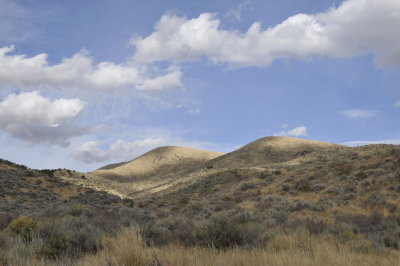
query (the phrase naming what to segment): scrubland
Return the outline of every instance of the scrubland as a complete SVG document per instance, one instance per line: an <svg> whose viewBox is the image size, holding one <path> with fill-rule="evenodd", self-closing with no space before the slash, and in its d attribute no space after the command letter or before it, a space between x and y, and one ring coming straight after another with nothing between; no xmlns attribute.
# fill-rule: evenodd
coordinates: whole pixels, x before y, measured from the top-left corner
<svg viewBox="0 0 400 266"><path fill-rule="evenodd" d="M82 185L87 179L86 175L64 169L37 171L2 160L0 164L0 265L399 265L400 257L400 146L386 145L371 145L357 148L338 148L296 153L291 160L269 162L262 165L235 168L227 166L229 157L225 157L224 161L212 160L206 164L200 175L180 181L165 189L123 198ZM236 158L244 158L250 155L242 156L236 153ZM79 184L65 180L79 180ZM287 153L281 153L279 158L283 158ZM61 173L69 178L60 177Z"/></svg>

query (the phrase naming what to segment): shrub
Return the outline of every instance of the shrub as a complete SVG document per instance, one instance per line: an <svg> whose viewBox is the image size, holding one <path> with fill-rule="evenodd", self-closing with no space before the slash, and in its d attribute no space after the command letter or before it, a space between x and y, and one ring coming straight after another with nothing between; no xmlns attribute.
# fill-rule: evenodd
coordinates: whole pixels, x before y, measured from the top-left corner
<svg viewBox="0 0 400 266"><path fill-rule="evenodd" d="M338 240L342 242L354 241L355 240L359 240L363 237L360 234L352 232L353 231L348 230L343 232L342 232L337 235Z"/></svg>
<svg viewBox="0 0 400 266"><path fill-rule="evenodd" d="M393 248L397 250L399 250L399 245L400 247L398 236L391 234L386 234L384 237L384 245L387 247Z"/></svg>
<svg viewBox="0 0 400 266"><path fill-rule="evenodd" d="M80 216L82 213L84 209L84 207L78 204L78 205L71 206L69 211L68 214L74 216Z"/></svg>
<svg viewBox="0 0 400 266"><path fill-rule="evenodd" d="M283 184L280 188L280 189L282 192L286 192L290 190L290 186L287 184Z"/></svg>
<svg viewBox="0 0 400 266"><path fill-rule="evenodd" d="M295 199L293 203L289 208L290 211L301 211L305 209L315 210L314 211L319 210L319 208L312 203L306 200L300 199Z"/></svg>
<svg viewBox="0 0 400 266"><path fill-rule="evenodd" d="M12 220L12 216L10 214L4 213L0 213L0 231L8 226L9 224Z"/></svg>
<svg viewBox="0 0 400 266"><path fill-rule="evenodd" d="M271 176L269 171L266 171L262 172L259 176L260 179L264 179L270 177Z"/></svg>
<svg viewBox="0 0 400 266"><path fill-rule="evenodd" d="M183 205L187 205L190 201L189 197L188 196L184 196L180 199L180 203Z"/></svg>
<svg viewBox="0 0 400 266"><path fill-rule="evenodd" d="M326 192L333 195L337 195L341 193L341 187L337 185L331 185L331 186L327 188Z"/></svg>
<svg viewBox="0 0 400 266"><path fill-rule="evenodd" d="M357 178L362 180L367 178L368 177L366 173L361 171L355 174L357 175L355 175Z"/></svg>
<svg viewBox="0 0 400 266"><path fill-rule="evenodd" d="M314 220L307 218L304 222L304 224L307 230L312 234L321 234L327 227L326 223L322 222L324 221Z"/></svg>
<svg viewBox="0 0 400 266"><path fill-rule="evenodd" d="M347 193L341 196L341 198L342 200L347 201L353 199L355 199L357 197L356 193Z"/></svg>
<svg viewBox="0 0 400 266"><path fill-rule="evenodd" d="M337 168L338 168L338 170L339 174L350 174L352 170L352 166L347 164L339 164Z"/></svg>
<svg viewBox="0 0 400 266"><path fill-rule="evenodd" d="M322 190L326 187L325 186L324 184L317 183L313 185L312 190L317 192Z"/></svg>
<svg viewBox="0 0 400 266"><path fill-rule="evenodd" d="M13 221L8 225L7 229L14 234L20 236L26 241L32 240L31 239L32 234L36 228L37 225L35 220L27 216L22 216L20 217L19 217Z"/></svg>
<svg viewBox="0 0 400 266"><path fill-rule="evenodd" d="M375 192L368 196L366 200L364 200L363 205L367 207L374 208L381 208L385 206L387 202L384 196L382 196L377 192Z"/></svg>
<svg viewBox="0 0 400 266"><path fill-rule="evenodd" d="M301 180L297 182L296 185L295 185L298 190L305 192L310 192L314 189L313 188L309 182L305 180Z"/></svg>
<svg viewBox="0 0 400 266"><path fill-rule="evenodd" d="M57 238L50 237L47 241L45 245L40 250L38 255L41 256L54 260L61 257L65 252L67 246L65 237Z"/></svg>
<svg viewBox="0 0 400 266"><path fill-rule="evenodd" d="M252 189L256 187L256 184L252 183L243 183L240 187L241 190L244 191L250 189Z"/></svg>
<svg viewBox="0 0 400 266"><path fill-rule="evenodd" d="M206 225L204 229L197 232L198 237L203 240L203 245L208 245L212 244L215 248L220 249L225 249L230 247L239 246L253 246L259 244L262 240L262 228L260 224L255 223L248 221L237 221L230 219L222 215L217 217L214 221Z"/></svg>

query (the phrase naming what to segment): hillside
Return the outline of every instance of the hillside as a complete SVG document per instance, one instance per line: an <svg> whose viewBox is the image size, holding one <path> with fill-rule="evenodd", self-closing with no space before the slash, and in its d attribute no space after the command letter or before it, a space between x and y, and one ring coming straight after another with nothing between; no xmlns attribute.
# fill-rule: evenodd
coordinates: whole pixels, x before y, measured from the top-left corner
<svg viewBox="0 0 400 266"><path fill-rule="evenodd" d="M177 172L192 171L201 164L219 156L223 155L223 153L206 151L191 148L171 146L161 147L154 149L131 161L125 163L109 165L92 172L91 174L108 177L116 177L123 181L134 181L159 175L165 176L171 173L176 174Z"/></svg>
<svg viewBox="0 0 400 266"><path fill-rule="evenodd" d="M118 196L129 197L137 196L139 194L147 194L168 188L187 179L193 178L201 172L207 162L212 159L223 155L223 153L207 151L184 147L168 146L154 149L128 162L114 164L105 166L92 172L85 174L86 179L74 178L73 176L59 175L59 177L70 182L95 189L99 189Z"/></svg>
<svg viewBox="0 0 400 266"><path fill-rule="evenodd" d="M114 235L119 227L131 224L133 215L132 200L122 198L102 191L98 191L72 183L58 177L60 175L83 179L85 175L66 169L48 170L50 169L38 170L30 169L23 165L19 165L6 160L0 159L0 265L34 265L34 260L39 257L50 261L39 265L56 265L54 259L67 256L74 257L84 254L92 253L101 248L102 234ZM120 210L124 210L123 214Z"/></svg>
<svg viewBox="0 0 400 266"><path fill-rule="evenodd" d="M124 205L129 201L123 201L119 197L100 190L98 191L88 188L83 187L59 178L60 175L76 179L84 179L84 174L65 169L50 170L48 169L40 170L30 169L23 165L19 165L6 160L0 159L0 230L4 227L2 219L8 220L22 215L28 215L36 218L56 215L62 212L67 212L73 207L79 205L91 208L97 208L102 205L107 205L114 203Z"/></svg>
<svg viewBox="0 0 400 266"><path fill-rule="evenodd" d="M259 139L248 144L232 152L219 157L213 160L209 161L207 165L215 167L235 168L244 167L253 167L264 166L273 163L277 163L286 162L313 152L330 149L336 149L345 148L345 146L334 144L316 141L294 138L286 137L272 136Z"/></svg>
<svg viewBox="0 0 400 266"><path fill-rule="evenodd" d="M101 189L113 194L121 196L135 197L139 195L148 195L171 188L175 189L183 183L192 182L209 174L225 169L264 167L276 163L298 163L296 159L312 156L314 152L349 148L341 145L315 141L285 137L268 137L259 139L228 154L206 151L183 147L161 147L150 151L128 162L108 165L87 174L87 180L66 179L95 189Z"/></svg>
<svg viewBox="0 0 400 266"><path fill-rule="evenodd" d="M146 254L142 259L149 265L166 265L172 261L177 265L188 265L191 252L197 252L200 262L204 256L221 256L221 260L229 261L230 256L252 257L257 250L259 258L253 265L258 265L264 256L269 262L278 257L283 264L292 258L287 254L296 254L296 261L300 259L304 261L303 265L317 265L326 262L325 258L319 258L317 254L338 258L337 264L329 260L328 265L374 265L378 260L384 265L395 265L400 255L400 146L390 145L371 145L351 148L339 145L284 137L269 137L257 140L228 154L221 154L178 147L162 147L149 152L129 162L107 166L90 173L79 173L65 169L37 171L5 161L0 161L0 230L0 257L4 265L13 260L12 254L17 248L10 231L11 221L21 215L33 217L37 225L32 231L32 239L40 239L30 244L29 248L33 253L25 258L44 258L52 261L62 258L67 259L59 265L71 265L70 257L79 258L84 254L100 254L93 257L82 258L76 265L93 265L106 262L110 265L119 265L126 262L116 262L128 254ZM115 248L104 235L116 236L116 229L132 225L141 229L139 240L137 228L117 234ZM126 253L122 254L121 246L126 247ZM137 240L139 244L128 249ZM98 173L115 173L102 176Z"/></svg>

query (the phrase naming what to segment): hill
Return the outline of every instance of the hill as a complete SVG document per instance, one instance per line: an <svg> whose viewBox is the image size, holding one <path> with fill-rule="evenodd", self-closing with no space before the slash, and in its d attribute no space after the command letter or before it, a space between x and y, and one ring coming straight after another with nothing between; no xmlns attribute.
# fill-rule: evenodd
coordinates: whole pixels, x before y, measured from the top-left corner
<svg viewBox="0 0 400 266"><path fill-rule="evenodd" d="M284 137L267 137L255 141L231 153L221 154L178 147L160 147L129 162L107 166L90 173L80 173L64 169L38 171L0 160L0 265L32 264L37 259L36 265L58 265L96 265L100 264L119 265L131 260L130 254L143 254L144 265L190 265L191 252L196 252L198 265L210 265L203 258L221 255L221 265L245 261L258 252L259 259L249 264L258 265L266 260L273 261L280 257L281 264L295 265L299 260L304 265L374 265L378 262L383 265L396 265L400 256L400 145L371 145L351 148L339 145ZM30 226L33 222L34 226L27 231L18 229L22 225ZM141 229L130 231L125 228L132 225ZM16 255L16 250L30 250L25 253ZM26 214L34 220L19 217ZM84 258L83 254L98 254Z"/></svg>
<svg viewBox="0 0 400 266"><path fill-rule="evenodd" d="M164 147L161 147L154 149L131 161L125 163L109 165L92 172L95 175L113 177L119 177L121 181L128 181L138 180L159 175L165 176L171 173L176 174L177 172L192 171L201 164L219 156L223 155L223 153L200 150L191 148L171 146Z"/></svg>
<svg viewBox="0 0 400 266"><path fill-rule="evenodd" d="M223 153L207 151L184 147L168 146L154 149L128 162L114 164L105 166L92 172L85 174L86 178L84 180L62 175L60 177L71 182L96 189L103 190L116 195L128 197L136 196L143 193L148 194L168 188L189 178L197 177L197 172L201 170L209 160L223 155Z"/></svg>
<svg viewBox="0 0 400 266"><path fill-rule="evenodd" d="M204 176L219 170L217 169L232 169L241 168L262 167L277 163L282 163L286 162L295 163L295 159L304 157L318 151L344 149L348 148L340 145L309 140L285 137L274 137L261 138L228 154L199 150L191 148L170 146L157 148L150 151L128 162L107 165L99 169L87 174L87 180L74 180L80 184L88 185L96 189L102 188L108 192L118 195L123 195L131 197L140 194L149 194L171 188L176 188L186 182L191 182Z"/></svg>
<svg viewBox="0 0 400 266"><path fill-rule="evenodd" d="M273 163L277 163L286 162L313 152L330 149L336 149L345 148L345 146L335 144L316 141L295 138L274 136L259 139L248 144L230 153L226 154L208 162L208 166L231 168L264 166Z"/></svg>

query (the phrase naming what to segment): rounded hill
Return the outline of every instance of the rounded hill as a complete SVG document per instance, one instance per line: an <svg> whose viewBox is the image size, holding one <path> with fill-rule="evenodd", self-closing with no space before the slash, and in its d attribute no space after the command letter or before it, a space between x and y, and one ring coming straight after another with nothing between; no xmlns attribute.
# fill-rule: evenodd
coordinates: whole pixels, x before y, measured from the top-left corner
<svg viewBox="0 0 400 266"><path fill-rule="evenodd" d="M215 167L237 168L242 167L251 167L262 166L271 163L277 163L289 161L301 156L308 154L315 151L327 149L344 148L345 146L329 143L295 138L275 136L268 137L265 137L254 141L232 152L212 160L207 163L207 165Z"/></svg>
<svg viewBox="0 0 400 266"><path fill-rule="evenodd" d="M94 174L102 176L140 177L157 175L170 173L175 171L192 170L192 168L210 160L219 157L225 153L206 151L192 148L172 146L167 146L165 147L160 147L152 150L144 154L129 162L109 165L92 172Z"/></svg>

